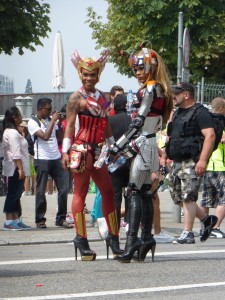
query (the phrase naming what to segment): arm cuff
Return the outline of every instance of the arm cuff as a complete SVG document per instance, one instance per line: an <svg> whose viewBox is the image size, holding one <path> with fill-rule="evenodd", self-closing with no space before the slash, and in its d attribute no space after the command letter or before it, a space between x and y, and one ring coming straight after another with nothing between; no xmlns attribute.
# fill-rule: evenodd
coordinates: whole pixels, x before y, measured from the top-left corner
<svg viewBox="0 0 225 300"><path fill-rule="evenodd" d="M108 138L106 138L106 143L109 145L111 145L115 143L115 140L113 136L112 136Z"/></svg>
<svg viewBox="0 0 225 300"><path fill-rule="evenodd" d="M63 138L62 151L62 153L67 153L70 148L71 143L71 139L69 138Z"/></svg>

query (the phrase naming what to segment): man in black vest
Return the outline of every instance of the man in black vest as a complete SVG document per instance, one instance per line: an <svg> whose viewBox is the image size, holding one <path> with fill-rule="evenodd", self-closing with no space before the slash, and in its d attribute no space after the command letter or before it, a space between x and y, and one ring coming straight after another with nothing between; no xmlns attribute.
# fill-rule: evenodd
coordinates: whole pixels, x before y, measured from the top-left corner
<svg viewBox="0 0 225 300"><path fill-rule="evenodd" d="M167 157L173 160L173 165L170 172L171 196L175 204L182 206L184 213L184 229L181 235L177 240L177 243L184 244L191 244L195 243L194 235L192 231L195 217L199 218L202 223L202 235L199 240L205 241L209 236L213 227L217 221L217 216L210 216L203 212L197 204L199 187L201 182L201 178L206 171L207 163L213 149L215 138L214 126L212 118L208 110L203 106L198 109L191 120L187 123L188 117L192 112L190 111L195 109L194 88L192 84L182 82L173 88L174 96L174 105L177 109L169 125L167 133L169 138L166 146L166 150L161 160L161 164L165 166Z"/></svg>

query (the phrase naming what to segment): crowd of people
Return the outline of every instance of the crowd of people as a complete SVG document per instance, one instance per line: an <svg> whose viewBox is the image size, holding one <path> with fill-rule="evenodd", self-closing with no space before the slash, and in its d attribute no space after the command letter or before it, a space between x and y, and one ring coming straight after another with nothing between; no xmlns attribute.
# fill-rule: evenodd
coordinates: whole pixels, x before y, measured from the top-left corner
<svg viewBox="0 0 225 300"><path fill-rule="evenodd" d="M129 263L132 259L143 262L150 250L153 261L157 243L174 241L181 244L195 244L193 226L196 216L201 222L200 241L206 241L208 237L225 238L225 233L219 228L225 216L224 184L225 180L225 132L216 150L214 147L216 135L212 114L202 105L195 106L195 90L193 84L182 82L175 86L171 85L163 60L155 50L144 47L129 57L129 64L141 87L133 98L132 116L127 114L127 98L121 86L113 86L110 92L110 99L106 98L103 92L96 87L109 55L106 50L98 60L92 57L81 58L76 50L72 56L72 62L78 72L82 87L70 95L68 101L59 112L52 112L52 100L45 97L38 99L36 114L30 118L28 124L24 124L20 111L16 106L6 110L3 125L3 149L4 153L3 166L3 175L7 177L8 189L3 210L6 215L3 230L28 230L32 228L22 222L21 196L29 193L30 189L28 178L32 178L33 193L35 194L35 221L37 229L47 228L45 215L47 210L46 190L49 179L54 180L57 192L57 205L55 225L68 229L73 228L73 224L67 220L67 202L68 194L73 187L72 212L76 234L74 242L76 260L79 250L82 262L96 260L96 252L89 247L85 213L85 202L91 179L96 187L96 197L91 217L93 224L99 219L99 227L104 223L104 234L100 235L106 241L107 259L110 247L115 259L122 263ZM161 229L160 214L160 197L158 192L162 187L165 177L170 184L165 187L170 190L171 196L175 204L181 206L184 216L184 228L181 236L176 239ZM225 117L225 98L214 98L212 102L212 113ZM119 239L121 216L126 226L126 241L125 248L121 249ZM33 143L33 153L29 155L29 140L26 135L27 130ZM197 204L201 182L203 187L201 203ZM215 215L209 215L209 208L215 208ZM109 169L110 165L116 166L115 170Z"/></svg>

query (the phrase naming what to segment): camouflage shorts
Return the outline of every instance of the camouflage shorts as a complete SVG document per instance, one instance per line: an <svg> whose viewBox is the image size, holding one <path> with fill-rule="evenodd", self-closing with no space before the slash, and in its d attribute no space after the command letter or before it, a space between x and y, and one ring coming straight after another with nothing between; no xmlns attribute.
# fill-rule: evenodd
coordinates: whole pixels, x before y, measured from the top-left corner
<svg viewBox="0 0 225 300"><path fill-rule="evenodd" d="M217 207L217 205L221 206L225 206L225 172L223 171L207 171L205 175L203 177L203 187L201 205L203 207L208 207L213 208Z"/></svg>
<svg viewBox="0 0 225 300"><path fill-rule="evenodd" d="M171 196L175 204L179 204L180 202L187 201L195 201L195 203L198 199L198 195L199 189L201 182L201 177L198 177L195 173L195 162L192 160L185 160L187 161L178 162L174 162L171 167L169 179Z"/></svg>

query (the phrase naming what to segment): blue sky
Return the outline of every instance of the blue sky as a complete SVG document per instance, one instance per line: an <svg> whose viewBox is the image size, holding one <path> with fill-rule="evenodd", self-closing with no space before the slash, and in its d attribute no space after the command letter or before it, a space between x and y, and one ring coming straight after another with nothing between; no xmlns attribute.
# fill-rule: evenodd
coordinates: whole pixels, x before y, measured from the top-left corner
<svg viewBox="0 0 225 300"><path fill-rule="evenodd" d="M42 40L44 47L36 47L36 52L26 51L23 56L17 55L17 48L11 56L0 54L0 74L6 75L14 79L15 89L15 94L24 93L28 78L31 80L34 93L43 92L58 92L51 86L52 78L52 64L53 50L55 35L58 30L61 32L62 36L64 50L65 72L66 87L60 91L64 92L77 90L81 85L77 72L71 62L71 55L77 48L81 57L90 56L95 56L97 59L100 55L101 50L95 50L95 41L91 39L91 35L92 31L85 22L87 18L87 7L92 6L97 13L106 19L107 2L103 0L44 0L51 5L51 15L50 13L51 22L50 26L52 30L48 38ZM122 85L127 92L130 88L135 92L139 86L136 79L120 75L117 71L112 63L107 63L97 87L106 93L114 85Z"/></svg>

